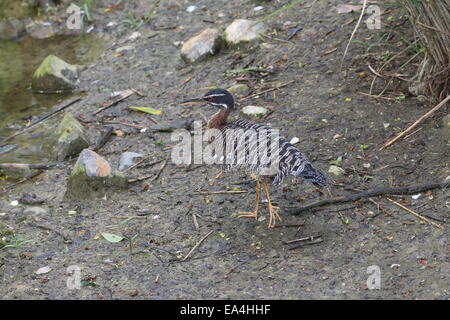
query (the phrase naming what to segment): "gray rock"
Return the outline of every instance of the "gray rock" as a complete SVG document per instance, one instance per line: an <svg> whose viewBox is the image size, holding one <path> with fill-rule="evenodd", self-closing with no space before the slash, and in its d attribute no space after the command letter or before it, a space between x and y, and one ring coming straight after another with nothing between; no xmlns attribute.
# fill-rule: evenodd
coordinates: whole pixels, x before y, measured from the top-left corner
<svg viewBox="0 0 450 320"><path fill-rule="evenodd" d="M264 117L269 111L268 109L261 107L257 106L253 106L249 105L251 106L247 106L241 109L241 113L246 116L257 119Z"/></svg>
<svg viewBox="0 0 450 320"><path fill-rule="evenodd" d="M127 169L131 167L135 163L135 159L138 159L143 157L143 155L138 153L132 152L126 152L122 153L119 163L119 171L122 171Z"/></svg>
<svg viewBox="0 0 450 320"><path fill-rule="evenodd" d="M69 157L79 154L83 149L87 148L90 144L84 128L75 117L71 114L67 113L64 117L57 129L56 133L58 137L57 142L55 146L55 152L57 156L58 161L62 161Z"/></svg>
<svg viewBox="0 0 450 320"><path fill-rule="evenodd" d="M45 202L45 200L38 197L37 196L35 193L26 193L26 192L22 194L22 196L19 201L21 204L25 204L32 205L41 204Z"/></svg>
<svg viewBox="0 0 450 320"><path fill-rule="evenodd" d="M244 43L248 43L253 41L259 39L260 35L266 30L266 26L262 23L257 23L256 21L244 19L236 19L226 28L223 34L223 38L227 45L236 45Z"/></svg>
<svg viewBox="0 0 450 320"><path fill-rule="evenodd" d="M31 32L30 31L29 36L36 39L45 39L51 37L55 34L55 31L52 26L41 25L37 27Z"/></svg>
<svg viewBox="0 0 450 320"><path fill-rule="evenodd" d="M69 199L77 198L78 199L102 197L115 190L121 190L126 188L128 184L128 180L119 172L114 172L107 160L102 157L93 151L85 148L81 153L69 177L65 197Z"/></svg>
<svg viewBox="0 0 450 320"><path fill-rule="evenodd" d="M3 40L13 40L18 38L25 34L26 32L25 24L23 22L13 18L6 20L0 21L0 39Z"/></svg>
<svg viewBox="0 0 450 320"><path fill-rule="evenodd" d="M191 63L203 60L207 57L216 54L220 49L221 43L221 39L219 31L215 29L206 29L196 35L184 43L181 49L181 56L184 61L188 63Z"/></svg>
<svg viewBox="0 0 450 320"><path fill-rule="evenodd" d="M46 216L49 213L47 209L41 207L35 206L32 206L25 208L24 213L25 216L31 216L37 220L39 220Z"/></svg>
<svg viewBox="0 0 450 320"><path fill-rule="evenodd" d="M54 92L57 91L69 91L74 89L78 82L79 70L78 66L69 64L54 55L48 55L43 61L33 75L31 86L33 90Z"/></svg>
<svg viewBox="0 0 450 320"><path fill-rule="evenodd" d="M250 91L251 90L249 86L245 84L237 84L232 86L227 90L231 93L236 97L239 98L249 95Z"/></svg>

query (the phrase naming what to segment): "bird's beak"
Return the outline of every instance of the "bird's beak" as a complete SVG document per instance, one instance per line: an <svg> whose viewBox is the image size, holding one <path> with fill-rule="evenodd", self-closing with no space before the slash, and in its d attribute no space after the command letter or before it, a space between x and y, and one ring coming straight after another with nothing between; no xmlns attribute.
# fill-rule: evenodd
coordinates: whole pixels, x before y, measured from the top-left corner
<svg viewBox="0 0 450 320"><path fill-rule="evenodd" d="M205 103L204 99L202 98L193 98L195 99L191 99L183 101L178 104L182 105L188 105L201 104Z"/></svg>

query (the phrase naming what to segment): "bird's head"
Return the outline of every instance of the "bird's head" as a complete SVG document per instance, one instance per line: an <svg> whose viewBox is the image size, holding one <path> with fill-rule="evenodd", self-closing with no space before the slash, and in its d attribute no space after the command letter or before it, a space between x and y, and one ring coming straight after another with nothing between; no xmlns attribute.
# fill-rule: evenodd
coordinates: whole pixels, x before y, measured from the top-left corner
<svg viewBox="0 0 450 320"><path fill-rule="evenodd" d="M232 97L231 93L224 89L214 89L207 92L203 97L186 100L180 103L182 105L200 104L205 103L212 106L227 110L235 110L233 95Z"/></svg>

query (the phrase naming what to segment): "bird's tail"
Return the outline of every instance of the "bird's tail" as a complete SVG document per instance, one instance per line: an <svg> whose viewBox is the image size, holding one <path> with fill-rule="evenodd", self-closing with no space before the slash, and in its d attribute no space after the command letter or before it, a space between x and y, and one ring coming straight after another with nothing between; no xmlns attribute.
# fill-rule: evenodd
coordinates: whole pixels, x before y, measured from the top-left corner
<svg viewBox="0 0 450 320"><path fill-rule="evenodd" d="M328 184L330 180L325 174L320 171L316 169L309 163L306 163L303 170L297 174L306 180L308 182L319 188L321 188Z"/></svg>

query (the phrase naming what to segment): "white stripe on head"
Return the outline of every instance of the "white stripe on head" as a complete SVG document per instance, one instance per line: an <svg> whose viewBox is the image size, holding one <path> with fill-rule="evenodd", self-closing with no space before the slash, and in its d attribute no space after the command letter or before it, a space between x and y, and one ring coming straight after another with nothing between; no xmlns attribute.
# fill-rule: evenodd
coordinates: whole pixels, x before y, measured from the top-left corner
<svg viewBox="0 0 450 320"><path fill-rule="evenodd" d="M223 93L219 93L221 94L211 94L207 96L203 97L205 98L210 97L222 96L225 96L225 94Z"/></svg>
<svg viewBox="0 0 450 320"><path fill-rule="evenodd" d="M221 103L215 103L209 102L211 105L225 108L226 109L228 108L227 104Z"/></svg>

